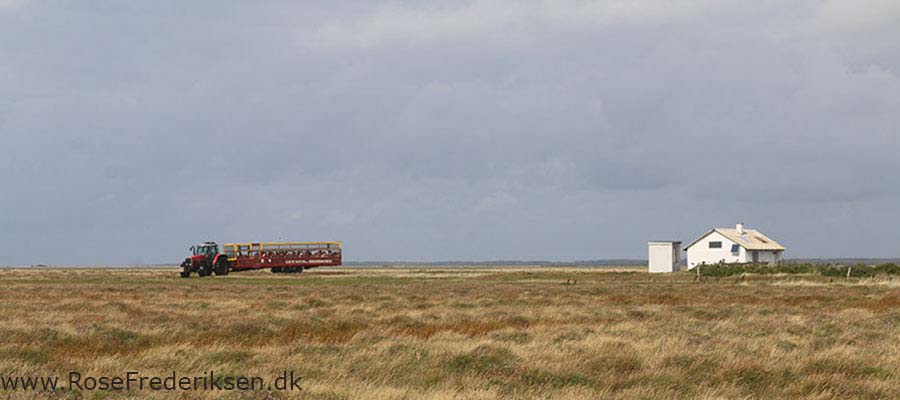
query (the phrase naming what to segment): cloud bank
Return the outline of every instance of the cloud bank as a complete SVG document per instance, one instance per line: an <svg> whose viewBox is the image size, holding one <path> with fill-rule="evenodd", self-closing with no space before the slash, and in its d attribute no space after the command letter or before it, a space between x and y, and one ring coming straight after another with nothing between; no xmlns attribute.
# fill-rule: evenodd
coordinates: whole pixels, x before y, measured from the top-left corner
<svg viewBox="0 0 900 400"><path fill-rule="evenodd" d="M0 1L0 237L0 264L159 262L177 260L193 241L345 240L348 260L534 259L565 260L645 256L646 240L668 238L687 241L711 226L726 226L741 220L788 245L788 256L897 256L893 236L900 221L900 35L900 7L888 0L769 2L575 1L294 2L86 2Z"/></svg>

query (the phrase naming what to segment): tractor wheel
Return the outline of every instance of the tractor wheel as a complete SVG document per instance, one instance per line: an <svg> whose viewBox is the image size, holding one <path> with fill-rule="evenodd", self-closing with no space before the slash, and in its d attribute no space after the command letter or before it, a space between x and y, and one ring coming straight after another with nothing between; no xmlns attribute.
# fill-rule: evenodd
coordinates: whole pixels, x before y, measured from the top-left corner
<svg viewBox="0 0 900 400"><path fill-rule="evenodd" d="M203 265L201 265L197 272L199 277L203 277L210 276L212 272L210 267Z"/></svg>
<svg viewBox="0 0 900 400"><path fill-rule="evenodd" d="M220 258L215 268L215 274L219 276L223 276L228 275L229 271L229 265L227 260L223 258Z"/></svg>
<svg viewBox="0 0 900 400"><path fill-rule="evenodd" d="M304 271L304 267L300 266L296 268L296 272L298 273L302 273Z"/></svg>
<svg viewBox="0 0 900 400"><path fill-rule="evenodd" d="M282 268L280 267L273 267L271 270L272 273L280 273L282 272Z"/></svg>

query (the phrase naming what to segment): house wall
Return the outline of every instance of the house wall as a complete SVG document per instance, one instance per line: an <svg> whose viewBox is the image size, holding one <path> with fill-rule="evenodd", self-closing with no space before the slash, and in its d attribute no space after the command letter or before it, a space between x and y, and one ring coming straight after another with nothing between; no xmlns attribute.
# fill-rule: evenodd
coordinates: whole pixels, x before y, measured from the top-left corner
<svg viewBox="0 0 900 400"><path fill-rule="evenodd" d="M761 263L775 264L780 262L781 255L780 252L774 251L766 251L758 250L758 262ZM753 262L751 251L748 251L747 257L745 262Z"/></svg>
<svg viewBox="0 0 900 400"><path fill-rule="evenodd" d="M758 254L758 263L773 263L777 261L775 257L775 252L772 251L756 250ZM753 257L752 253L754 250L747 250L741 246L740 250L739 263L753 263Z"/></svg>
<svg viewBox="0 0 900 400"><path fill-rule="evenodd" d="M733 263L743 262L748 255L741 246L738 253L732 253L731 250L732 245L737 244L717 232L713 232L708 235L696 243L687 250L687 257L688 269L692 269L697 265L702 263L711 264L715 264L720 262ZM722 241L722 248L714 249L709 248L709 242Z"/></svg>
<svg viewBox="0 0 900 400"><path fill-rule="evenodd" d="M745 263L749 261L751 256L749 253L745 248L741 247L739 249L738 261L736 262Z"/></svg>

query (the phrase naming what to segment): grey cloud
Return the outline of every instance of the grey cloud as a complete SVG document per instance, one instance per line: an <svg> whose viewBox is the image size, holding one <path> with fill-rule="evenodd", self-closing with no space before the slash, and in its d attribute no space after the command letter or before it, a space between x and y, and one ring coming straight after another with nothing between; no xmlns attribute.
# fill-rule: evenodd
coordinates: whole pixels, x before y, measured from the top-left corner
<svg viewBox="0 0 900 400"><path fill-rule="evenodd" d="M900 12L890 1L756 2L692 1L673 8L667 1L635 2L373 2L362 6L347 2L190 2L0 2L0 137L3 147L0 205L0 264L157 262L177 259L189 243L200 240L344 239L351 259L441 259L642 257L644 241L663 235L685 240L709 226L744 220L790 244L795 256L895 256L871 217L896 224L900 209L900 159L896 155L900 122L900 60L896 42ZM851 255L804 233L807 220L823 213L835 216L824 227L850 232Z"/></svg>

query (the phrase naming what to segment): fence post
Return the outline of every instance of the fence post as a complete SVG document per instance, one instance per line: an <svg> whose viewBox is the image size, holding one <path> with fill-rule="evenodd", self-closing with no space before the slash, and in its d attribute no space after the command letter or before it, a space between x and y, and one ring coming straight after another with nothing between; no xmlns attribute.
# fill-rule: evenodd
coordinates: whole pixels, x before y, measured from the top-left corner
<svg viewBox="0 0 900 400"><path fill-rule="evenodd" d="M699 282L700 282L701 277L700 266L699 264L695 267L696 269L696 281Z"/></svg>
<svg viewBox="0 0 900 400"><path fill-rule="evenodd" d="M852 266L848 266L847 277L847 279L849 279L851 274L852 268Z"/></svg>

